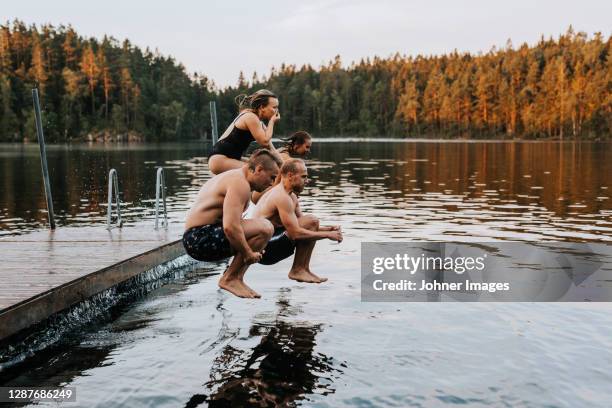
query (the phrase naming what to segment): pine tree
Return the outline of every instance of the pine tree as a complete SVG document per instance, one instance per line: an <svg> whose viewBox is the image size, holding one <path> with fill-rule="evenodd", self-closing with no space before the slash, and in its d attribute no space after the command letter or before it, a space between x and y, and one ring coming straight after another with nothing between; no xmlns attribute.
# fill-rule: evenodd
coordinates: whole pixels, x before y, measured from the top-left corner
<svg viewBox="0 0 612 408"><path fill-rule="evenodd" d="M103 46L98 49L97 60L99 65L100 75L102 82L103 89L104 95L104 100L105 120L108 120L109 116L110 94L114 86L109 66Z"/></svg>
<svg viewBox="0 0 612 408"><path fill-rule="evenodd" d="M48 79L45 57L40 41L39 35L35 32L32 38L32 52L31 67L29 71L29 76L33 78L39 90L41 97L44 97L46 84Z"/></svg>
<svg viewBox="0 0 612 408"><path fill-rule="evenodd" d="M99 81L100 69L96 60L94 51L91 45L87 44L84 48L82 57L81 62L81 70L87 80L90 95L91 99L91 113L94 118L96 113L95 104L95 88Z"/></svg>
<svg viewBox="0 0 612 408"><path fill-rule="evenodd" d="M420 108L419 99L418 100L419 95L416 86L416 81L412 78L406 82L404 89L400 97L397 110L395 115L406 123L409 129L416 130L418 133L418 113Z"/></svg>

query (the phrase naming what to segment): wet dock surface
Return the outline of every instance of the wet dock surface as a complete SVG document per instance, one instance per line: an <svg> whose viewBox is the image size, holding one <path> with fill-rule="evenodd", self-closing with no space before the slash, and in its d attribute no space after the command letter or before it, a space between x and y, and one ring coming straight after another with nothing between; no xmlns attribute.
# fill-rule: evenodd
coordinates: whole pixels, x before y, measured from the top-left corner
<svg viewBox="0 0 612 408"><path fill-rule="evenodd" d="M54 231L44 230L21 235L0 238L0 251L2 262L0 269L0 340L5 338L46 318L51 315L158 265L176 258L184 253L180 239L183 229L182 224L170 224L168 230L154 230L153 226L148 224L108 230L103 226L82 227L78 228L64 227Z"/></svg>

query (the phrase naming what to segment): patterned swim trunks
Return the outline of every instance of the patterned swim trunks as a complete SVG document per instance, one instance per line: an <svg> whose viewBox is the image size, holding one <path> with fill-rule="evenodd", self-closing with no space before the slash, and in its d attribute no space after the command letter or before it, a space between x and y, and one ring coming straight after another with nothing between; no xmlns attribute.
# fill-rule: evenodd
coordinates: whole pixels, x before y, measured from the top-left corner
<svg viewBox="0 0 612 408"><path fill-rule="evenodd" d="M224 233L222 223L189 228L185 231L182 239L183 245L188 255L197 260L202 261L217 261L231 257L234 253L228 240Z"/></svg>

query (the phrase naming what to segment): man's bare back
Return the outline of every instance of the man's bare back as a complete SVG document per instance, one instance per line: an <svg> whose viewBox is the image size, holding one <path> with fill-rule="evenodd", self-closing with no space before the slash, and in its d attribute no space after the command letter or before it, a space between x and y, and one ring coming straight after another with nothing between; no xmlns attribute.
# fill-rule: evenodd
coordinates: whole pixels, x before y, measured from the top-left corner
<svg viewBox="0 0 612 408"><path fill-rule="evenodd" d="M207 181L201 188L197 195L194 203L186 215L185 230L193 227L218 223L222 222L223 206L225 197L230 186L239 194L241 193L247 197L243 210L247 208L249 203L248 199L251 190L242 168L228 171L214 177Z"/></svg>
<svg viewBox="0 0 612 408"><path fill-rule="evenodd" d="M281 201L289 202L291 199L291 207L294 213L299 214L296 210L299 206L297 196L293 193L288 193L284 188L282 184L278 184L265 192L258 202L253 215L255 217L261 217L270 220L275 227L279 227L283 226L278 210L278 203Z"/></svg>

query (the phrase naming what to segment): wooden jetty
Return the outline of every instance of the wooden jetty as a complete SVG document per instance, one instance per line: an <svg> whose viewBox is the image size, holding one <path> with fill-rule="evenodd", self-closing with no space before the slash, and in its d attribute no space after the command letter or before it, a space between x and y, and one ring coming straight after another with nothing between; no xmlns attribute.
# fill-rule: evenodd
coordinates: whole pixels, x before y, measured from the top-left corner
<svg viewBox="0 0 612 408"><path fill-rule="evenodd" d="M183 231L183 224L170 224L168 230L154 230L153 225L139 226L125 226L120 229L107 230L105 226L69 227L0 238L0 341L96 294L163 263L170 261L184 254L180 238Z"/></svg>

